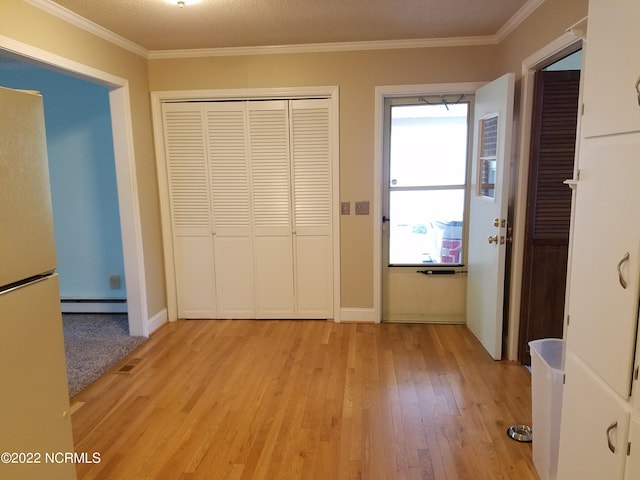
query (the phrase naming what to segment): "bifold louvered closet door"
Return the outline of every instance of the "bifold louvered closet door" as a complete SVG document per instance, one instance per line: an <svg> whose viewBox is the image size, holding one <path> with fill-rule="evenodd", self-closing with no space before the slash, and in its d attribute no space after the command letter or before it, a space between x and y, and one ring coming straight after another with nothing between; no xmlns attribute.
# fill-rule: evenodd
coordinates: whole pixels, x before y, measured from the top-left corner
<svg viewBox="0 0 640 480"><path fill-rule="evenodd" d="M178 312L179 318L329 318L333 316L332 194L329 111L329 100L294 100L170 103L163 105L165 144L173 236Z"/></svg>

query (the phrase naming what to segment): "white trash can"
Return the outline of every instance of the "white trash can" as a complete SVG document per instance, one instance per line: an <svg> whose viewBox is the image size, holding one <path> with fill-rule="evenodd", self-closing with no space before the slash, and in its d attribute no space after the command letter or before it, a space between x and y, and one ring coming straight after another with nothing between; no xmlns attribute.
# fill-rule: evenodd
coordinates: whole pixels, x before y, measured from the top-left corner
<svg viewBox="0 0 640 480"><path fill-rule="evenodd" d="M549 338L529 342L532 361L532 453L534 465L541 480L556 480L557 474L563 386L564 368L564 341L560 339Z"/></svg>

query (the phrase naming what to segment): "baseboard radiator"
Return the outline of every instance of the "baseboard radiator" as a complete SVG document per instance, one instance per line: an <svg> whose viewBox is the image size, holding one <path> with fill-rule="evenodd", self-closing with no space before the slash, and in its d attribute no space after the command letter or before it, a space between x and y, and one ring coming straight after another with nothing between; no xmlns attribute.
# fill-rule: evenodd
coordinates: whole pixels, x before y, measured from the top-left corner
<svg viewBox="0 0 640 480"><path fill-rule="evenodd" d="M62 313L127 313L127 303L126 299L61 299L61 309Z"/></svg>

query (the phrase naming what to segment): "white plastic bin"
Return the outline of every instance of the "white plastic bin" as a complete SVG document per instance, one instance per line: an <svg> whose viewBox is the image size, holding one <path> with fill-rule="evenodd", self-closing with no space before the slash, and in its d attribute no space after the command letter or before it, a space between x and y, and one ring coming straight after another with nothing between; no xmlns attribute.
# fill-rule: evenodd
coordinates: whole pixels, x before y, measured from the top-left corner
<svg viewBox="0 0 640 480"><path fill-rule="evenodd" d="M541 480L556 480L557 474L563 386L564 368L564 341L560 339L549 338L529 342L532 361L532 450L533 462Z"/></svg>

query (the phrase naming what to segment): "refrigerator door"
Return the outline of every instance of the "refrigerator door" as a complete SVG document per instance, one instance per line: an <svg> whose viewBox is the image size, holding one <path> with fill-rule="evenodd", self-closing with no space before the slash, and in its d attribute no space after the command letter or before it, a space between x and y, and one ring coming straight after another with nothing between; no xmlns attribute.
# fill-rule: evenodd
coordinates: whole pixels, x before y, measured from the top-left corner
<svg viewBox="0 0 640 480"><path fill-rule="evenodd" d="M46 453L73 452L73 445L66 373L66 366L57 274L53 275L16 288L0 294L0 452L34 454L40 463L0 463L0 478L22 480L40 479L63 480L76 479L74 463L47 462Z"/></svg>
<svg viewBox="0 0 640 480"><path fill-rule="evenodd" d="M0 237L0 287L55 269L56 263L54 235L45 132L43 102L40 95L0 87L0 223L2 230Z"/></svg>

